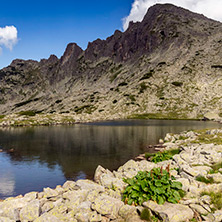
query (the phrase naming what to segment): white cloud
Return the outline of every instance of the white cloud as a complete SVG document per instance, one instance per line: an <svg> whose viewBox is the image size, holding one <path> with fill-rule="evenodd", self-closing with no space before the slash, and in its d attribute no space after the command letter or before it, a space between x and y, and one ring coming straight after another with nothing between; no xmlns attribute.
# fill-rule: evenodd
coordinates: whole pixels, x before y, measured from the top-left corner
<svg viewBox="0 0 222 222"><path fill-rule="evenodd" d="M16 27L12 26L6 26L2 28L0 26L0 46L3 46L11 50L12 50L14 46L17 42L18 40L17 35L17 31ZM2 47L0 47L0 55L2 51Z"/></svg>
<svg viewBox="0 0 222 222"><path fill-rule="evenodd" d="M219 21L222 21L222 12L221 14L222 8L222 1L220 0L167 0L134 0L129 16L125 17L123 20L123 29L126 30L130 21L136 22L138 21L142 21L143 18L147 11L147 9L155 4L160 3L160 4L169 3L186 8L194 12L200 13L203 14L208 17Z"/></svg>

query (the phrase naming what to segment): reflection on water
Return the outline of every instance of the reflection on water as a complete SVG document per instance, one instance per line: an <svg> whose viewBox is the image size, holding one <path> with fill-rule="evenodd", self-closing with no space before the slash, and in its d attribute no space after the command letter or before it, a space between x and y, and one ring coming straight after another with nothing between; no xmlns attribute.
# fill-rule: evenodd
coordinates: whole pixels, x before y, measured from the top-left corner
<svg viewBox="0 0 222 222"><path fill-rule="evenodd" d="M8 196L22 194L34 190L38 191L47 186L54 187L58 184L62 184L67 179L73 179L92 178L95 169L99 164L112 170L117 168L122 164L131 158L146 151L146 146L150 144L156 144L160 138L163 138L167 132L179 132L190 129L211 128L221 127L218 123L208 122L183 121L146 120L131 120L127 121L121 121L103 122L87 124L80 124L72 126L41 127L27 128L10 128L0 129L0 145L2 149L8 152L0 153L0 199ZM10 148L15 150L10 152Z"/></svg>

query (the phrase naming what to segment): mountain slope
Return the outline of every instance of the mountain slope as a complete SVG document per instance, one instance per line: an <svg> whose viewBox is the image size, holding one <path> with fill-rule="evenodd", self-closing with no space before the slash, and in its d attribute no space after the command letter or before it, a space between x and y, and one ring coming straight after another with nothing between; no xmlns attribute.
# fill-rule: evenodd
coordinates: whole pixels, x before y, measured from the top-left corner
<svg viewBox="0 0 222 222"><path fill-rule="evenodd" d="M130 23L129 28L123 33L117 30L113 35L105 40L98 39L88 45L84 52L76 43L70 43L67 47L63 56L59 59L53 55L48 59L44 59L39 62L35 61L14 60L10 66L0 70L0 112L4 114L15 113L26 110L33 110L45 113L71 113L82 119L87 118L97 119L116 118L124 118L133 114L146 113L157 113L178 118L200 118L207 112L212 110L217 113L222 113L222 60L222 24L190 11L168 4L161 5L157 4L149 9L142 22Z"/></svg>

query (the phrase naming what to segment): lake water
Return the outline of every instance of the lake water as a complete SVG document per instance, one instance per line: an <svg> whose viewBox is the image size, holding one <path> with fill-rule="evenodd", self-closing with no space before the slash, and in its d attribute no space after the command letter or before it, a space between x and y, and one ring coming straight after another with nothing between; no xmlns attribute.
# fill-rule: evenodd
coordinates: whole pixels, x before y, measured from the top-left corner
<svg viewBox="0 0 222 222"><path fill-rule="evenodd" d="M182 131L193 129L214 128L218 128L222 125L214 122L161 120L125 120L123 121L113 121L83 124L78 124L71 126L35 127L31 128L0 128L0 147L4 152L0 153L0 199L26 193L32 191L42 191L43 187L54 187L59 184L63 184L68 179L76 180L88 178L92 180L96 166L100 165L111 170L116 169L130 159L149 150L145 147L150 144L157 144L159 139L164 137L167 132L178 133ZM15 150L10 153L10 149Z"/></svg>

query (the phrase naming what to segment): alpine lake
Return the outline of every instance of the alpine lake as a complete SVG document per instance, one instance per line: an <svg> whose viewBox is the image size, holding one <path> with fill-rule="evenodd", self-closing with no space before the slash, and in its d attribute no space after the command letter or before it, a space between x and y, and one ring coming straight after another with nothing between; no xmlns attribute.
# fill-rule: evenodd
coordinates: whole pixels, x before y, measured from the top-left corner
<svg viewBox="0 0 222 222"><path fill-rule="evenodd" d="M53 188L60 184L62 185L66 180L92 179L96 168L100 165L111 170L115 170L126 162L142 153L150 151L147 146L157 144L160 138L164 138L167 133L177 133L188 130L211 128L220 128L221 124L214 122L175 120L120 120L118 121L109 121L92 123L78 124L70 126L13 127L5 128L0 128L0 148L3 152L0 152L0 199L4 199L8 197L26 193L32 191L41 191L45 187L49 187Z"/></svg>

